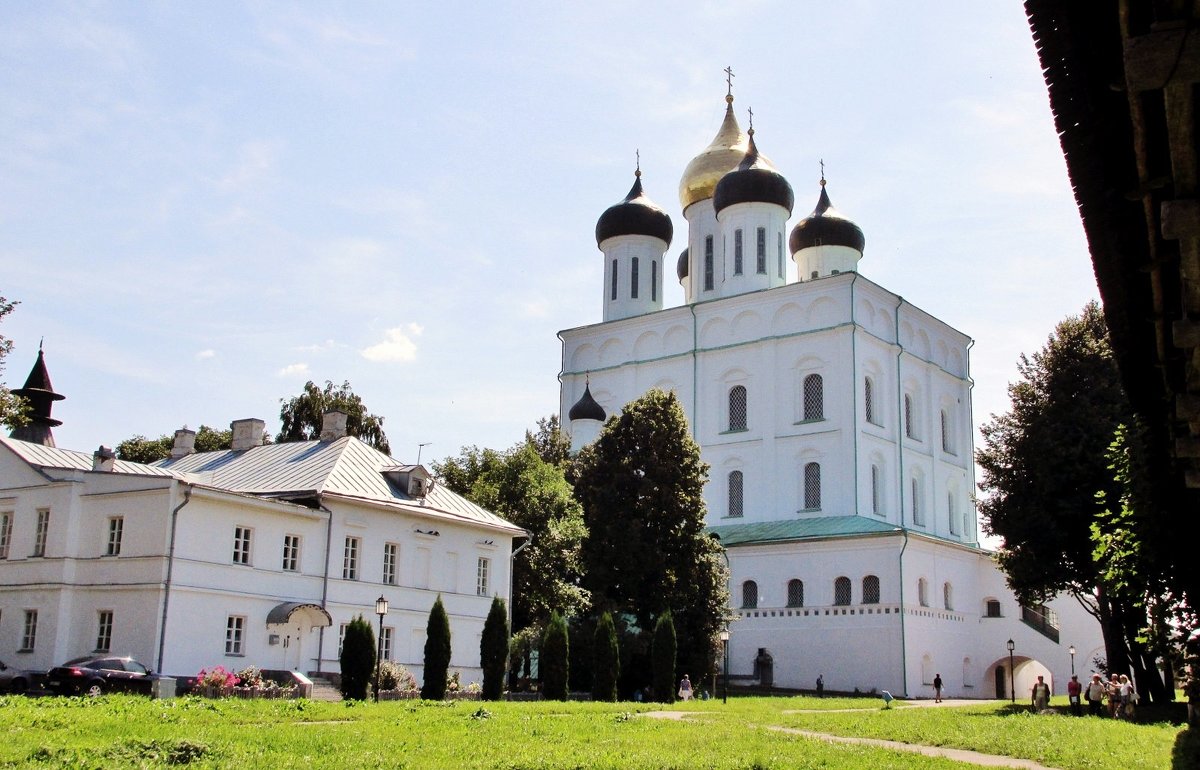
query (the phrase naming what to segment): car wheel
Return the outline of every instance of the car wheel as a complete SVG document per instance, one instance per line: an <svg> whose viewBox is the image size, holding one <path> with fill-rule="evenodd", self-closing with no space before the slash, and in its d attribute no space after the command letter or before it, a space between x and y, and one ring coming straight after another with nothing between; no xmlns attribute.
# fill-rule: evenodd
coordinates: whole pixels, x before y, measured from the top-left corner
<svg viewBox="0 0 1200 770"><path fill-rule="evenodd" d="M11 681L10 692L15 695L25 694L27 688L27 684L25 680L21 678L17 678Z"/></svg>
<svg viewBox="0 0 1200 770"><path fill-rule="evenodd" d="M92 681L87 687L84 692L84 694L90 697L96 697L102 695L104 690L103 684L99 681Z"/></svg>

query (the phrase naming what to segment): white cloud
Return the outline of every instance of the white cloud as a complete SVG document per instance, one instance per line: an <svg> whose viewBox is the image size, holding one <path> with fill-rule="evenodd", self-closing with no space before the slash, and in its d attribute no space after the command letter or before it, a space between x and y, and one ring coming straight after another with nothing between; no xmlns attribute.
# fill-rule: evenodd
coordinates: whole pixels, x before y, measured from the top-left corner
<svg viewBox="0 0 1200 770"><path fill-rule="evenodd" d="M333 339L328 339L321 343L295 347L294 349L296 352L309 353L318 353L331 350L335 347L335 343Z"/></svg>
<svg viewBox="0 0 1200 770"><path fill-rule="evenodd" d="M372 361L395 362L407 362L415 360L417 347L412 338L420 335L423 331L423 327L416 323L409 323L402 327L393 328L386 331L385 340L361 351L362 356Z"/></svg>
<svg viewBox="0 0 1200 770"><path fill-rule="evenodd" d="M202 360L214 358L216 355L216 351L212 349L206 349L200 351L195 354L195 358L198 360Z"/></svg>
<svg viewBox="0 0 1200 770"><path fill-rule="evenodd" d="M284 377L299 375L303 375L307 376L309 373L309 368L307 363L295 363L293 364L289 364L278 371L277 376Z"/></svg>

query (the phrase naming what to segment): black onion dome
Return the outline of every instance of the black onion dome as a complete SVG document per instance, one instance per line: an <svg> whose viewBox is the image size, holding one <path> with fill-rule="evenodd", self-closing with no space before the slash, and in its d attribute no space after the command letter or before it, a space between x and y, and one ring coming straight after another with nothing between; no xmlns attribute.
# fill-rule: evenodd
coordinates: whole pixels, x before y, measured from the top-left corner
<svg viewBox="0 0 1200 770"><path fill-rule="evenodd" d="M585 385L585 391L577 403L573 405L569 411L568 416L570 420L594 420L602 422L606 419L606 412L594 399L590 391L590 384Z"/></svg>
<svg viewBox="0 0 1200 770"><path fill-rule="evenodd" d="M635 182L627 196L620 202L608 208L600 217L597 223L595 233L598 245L609 238L621 235L644 235L657 238L669 244L673 235L673 227L670 217L644 194L639 171Z"/></svg>
<svg viewBox="0 0 1200 770"><path fill-rule="evenodd" d="M677 278L681 281L688 277L689 273L689 251L686 247L679 256L677 263Z"/></svg>
<svg viewBox="0 0 1200 770"><path fill-rule="evenodd" d="M718 214L726 207L739 203L753 202L772 203L785 208L790 216L794 202L794 193L789 183L773 166L767 159L760 155L751 132L748 151L738 167L723 176L716 186L713 197L714 210Z"/></svg>
<svg viewBox="0 0 1200 770"><path fill-rule="evenodd" d="M789 243L790 251L794 254L802 249L815 246L828 245L846 246L863 253L865 245L865 237L861 229L854 223L844 217L833 208L822 180L820 197L816 207L811 215L797 223L790 234Z"/></svg>

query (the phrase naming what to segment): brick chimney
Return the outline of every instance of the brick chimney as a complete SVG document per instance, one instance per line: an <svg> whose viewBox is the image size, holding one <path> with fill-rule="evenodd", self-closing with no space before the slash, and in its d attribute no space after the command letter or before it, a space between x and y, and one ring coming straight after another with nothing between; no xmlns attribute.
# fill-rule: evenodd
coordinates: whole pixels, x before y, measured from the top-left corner
<svg viewBox="0 0 1200 770"><path fill-rule="evenodd" d="M348 413L338 410L330 410L323 414L322 430L320 436L321 442L334 441L347 436L347 429Z"/></svg>
<svg viewBox="0 0 1200 770"><path fill-rule="evenodd" d="M174 431L174 441L170 455L171 459L179 459L195 452L195 446L196 432L185 428Z"/></svg>
<svg viewBox="0 0 1200 770"><path fill-rule="evenodd" d="M93 454L93 463L92 470L100 472L113 472L115 465L116 454L112 448L101 445Z"/></svg>
<svg viewBox="0 0 1200 770"><path fill-rule="evenodd" d="M246 450L262 445L265 425L263 420L255 418L246 418L248 419L235 420L231 422L232 439L231 450L236 451Z"/></svg>

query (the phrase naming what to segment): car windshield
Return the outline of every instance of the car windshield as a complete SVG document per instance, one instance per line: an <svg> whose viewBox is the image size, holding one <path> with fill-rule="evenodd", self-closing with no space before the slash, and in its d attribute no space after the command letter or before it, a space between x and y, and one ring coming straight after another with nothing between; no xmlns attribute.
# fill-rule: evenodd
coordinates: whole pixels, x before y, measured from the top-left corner
<svg viewBox="0 0 1200 770"><path fill-rule="evenodd" d="M149 672L143 665L136 661L131 659L129 659L124 661L126 671L141 674L145 674Z"/></svg>

